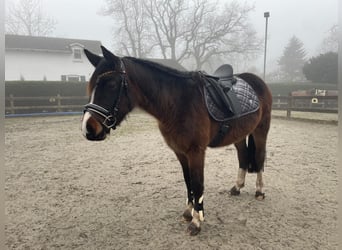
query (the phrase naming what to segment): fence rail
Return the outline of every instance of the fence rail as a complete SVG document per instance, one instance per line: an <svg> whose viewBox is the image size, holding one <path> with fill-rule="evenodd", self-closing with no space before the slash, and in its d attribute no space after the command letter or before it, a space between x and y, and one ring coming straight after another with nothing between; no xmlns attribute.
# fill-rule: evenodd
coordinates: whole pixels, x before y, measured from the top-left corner
<svg viewBox="0 0 342 250"><path fill-rule="evenodd" d="M273 101L272 110L282 110L287 111L287 117L291 117L291 111L307 112L330 113L338 113L338 96L274 96Z"/></svg>
<svg viewBox="0 0 342 250"><path fill-rule="evenodd" d="M5 99L6 103L5 110L6 114L31 113L66 112L73 112L82 111L84 104L86 104L90 97L84 96L62 96L58 94L57 96L48 96L26 97L17 97L10 95Z"/></svg>
<svg viewBox="0 0 342 250"><path fill-rule="evenodd" d="M62 95L50 96L24 97L16 97L12 95L6 97L6 106L5 108L6 114L16 114L54 112L80 112L83 110L83 106L88 102L89 98L86 96L60 96ZM287 117L290 117L292 111L309 112L332 113L338 113L338 96L273 96L273 104L272 108L275 110L282 110L287 111Z"/></svg>

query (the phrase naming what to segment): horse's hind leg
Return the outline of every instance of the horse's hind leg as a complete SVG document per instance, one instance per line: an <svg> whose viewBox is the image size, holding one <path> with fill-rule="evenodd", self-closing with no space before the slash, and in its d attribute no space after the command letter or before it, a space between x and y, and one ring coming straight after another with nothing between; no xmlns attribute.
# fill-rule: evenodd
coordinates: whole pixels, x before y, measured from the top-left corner
<svg viewBox="0 0 342 250"><path fill-rule="evenodd" d="M265 195L262 190L264 185L263 180L263 175L264 165L266 153L266 136L256 133L254 133L251 138L254 142L254 148L255 146L254 153L254 158L250 164L249 172L252 172L257 173L256 184L256 191L255 195L256 199L261 200L265 199Z"/></svg>
<svg viewBox="0 0 342 250"><path fill-rule="evenodd" d="M245 182L245 178L247 171L250 173L257 173L256 186L256 192L255 197L259 200L264 200L265 195L262 191L264 185L262 173L263 173L265 159L266 153L266 142L269 125L265 126L258 126L252 134L248 136L248 146L245 139L235 144L237 150L239 163L239 168L237 180L235 185L230 190L231 195L240 195L240 189L244 187Z"/></svg>
<svg viewBox="0 0 342 250"><path fill-rule="evenodd" d="M231 188L230 193L232 195L239 195L240 193L240 189L244 187L245 182L245 178L249 164L248 157L248 149L246 143L246 139L244 139L239 142L234 144L237 150L237 151L239 163L239 167L237 179L236 184Z"/></svg>
<svg viewBox="0 0 342 250"><path fill-rule="evenodd" d="M249 151L253 153L250 158L250 165L248 171L257 173L256 184L256 191L255 198L262 201L265 197L265 195L262 191L264 185L263 178L262 174L264 169L264 164L266 156L266 147L267 135L269 130L270 124L270 119L265 119L265 121L258 126L255 130L250 137L250 142L248 146Z"/></svg>

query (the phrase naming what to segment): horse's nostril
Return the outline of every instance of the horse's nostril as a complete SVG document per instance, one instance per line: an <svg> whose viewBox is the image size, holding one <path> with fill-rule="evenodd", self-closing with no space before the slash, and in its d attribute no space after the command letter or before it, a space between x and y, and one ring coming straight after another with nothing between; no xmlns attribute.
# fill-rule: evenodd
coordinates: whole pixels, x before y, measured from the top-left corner
<svg viewBox="0 0 342 250"><path fill-rule="evenodd" d="M85 129L83 133L86 138L91 141L100 141L105 139L107 134L105 130L103 129L102 129L99 131L98 132L96 126L90 122L90 123L85 124Z"/></svg>
<svg viewBox="0 0 342 250"><path fill-rule="evenodd" d="M87 134L90 134L95 135L95 129L89 124L87 124L86 127Z"/></svg>

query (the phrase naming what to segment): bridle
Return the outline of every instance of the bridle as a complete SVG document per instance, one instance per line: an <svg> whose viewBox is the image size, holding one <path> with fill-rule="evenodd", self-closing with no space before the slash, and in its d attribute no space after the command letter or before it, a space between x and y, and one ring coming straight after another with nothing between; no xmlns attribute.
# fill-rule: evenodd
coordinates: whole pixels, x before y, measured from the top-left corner
<svg viewBox="0 0 342 250"><path fill-rule="evenodd" d="M112 110L108 110L96 104L90 103L86 104L84 107L84 113L86 112L95 113L104 119L103 120L102 122L99 121L102 125L108 129L112 129L114 130L116 129L117 121L117 116L118 114L121 97L125 89L126 96L127 96L129 101L129 105L131 106L130 97L129 99L128 92L127 75L123 61L120 59L121 64L121 68L119 71L117 70L108 71L101 74L97 77L95 89L101 79L101 78L115 74L120 74L122 77L122 81L121 79L119 94L117 99Z"/></svg>

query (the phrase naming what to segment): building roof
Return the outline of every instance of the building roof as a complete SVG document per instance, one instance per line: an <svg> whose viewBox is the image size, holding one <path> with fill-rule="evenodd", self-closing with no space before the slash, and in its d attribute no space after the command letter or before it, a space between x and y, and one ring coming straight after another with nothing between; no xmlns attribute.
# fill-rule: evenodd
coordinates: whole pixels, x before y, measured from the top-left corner
<svg viewBox="0 0 342 250"><path fill-rule="evenodd" d="M79 44L90 51L99 55L103 54L100 47L102 42L94 40L72 39L66 38L46 37L32 36L16 35L6 34L5 37L5 50L38 51L45 51L63 53L70 53L72 45ZM149 58L147 59L164 65L181 71L187 70L180 64L176 61L171 59L163 59Z"/></svg>
<svg viewBox="0 0 342 250"><path fill-rule="evenodd" d="M29 50L59 52L70 53L71 49L71 45L75 44L79 44L83 46L94 53L101 54L100 46L102 42L94 40L73 39L65 38L45 37L33 36L13 35L7 34L5 36L5 50Z"/></svg>

